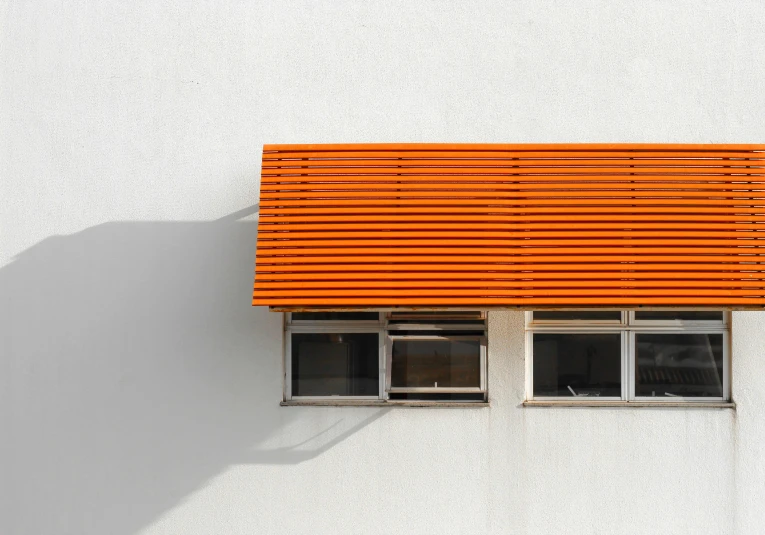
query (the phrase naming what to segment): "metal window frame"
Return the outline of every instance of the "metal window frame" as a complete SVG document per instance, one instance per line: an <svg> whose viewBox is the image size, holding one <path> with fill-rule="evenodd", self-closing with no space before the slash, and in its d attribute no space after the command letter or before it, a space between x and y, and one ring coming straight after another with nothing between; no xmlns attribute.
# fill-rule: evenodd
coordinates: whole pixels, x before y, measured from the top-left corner
<svg viewBox="0 0 765 535"><path fill-rule="evenodd" d="M643 327L669 327L671 326L692 328L697 327L709 327L728 326L729 322L730 312L726 311L720 311L722 315L722 320L683 320L679 319L671 320L638 320L635 313L642 311L630 310L628 321L629 325ZM682 310L682 312L691 312L694 310Z"/></svg>
<svg viewBox="0 0 765 535"><path fill-rule="evenodd" d="M385 344L385 363L386 367L385 380L385 391L386 399L390 398L388 394L407 393L478 393L486 394L487 388L487 350L488 338L485 334L481 335L447 335L443 336L431 335L396 335L387 334ZM421 340L443 340L447 341L458 340L479 340L479 387L395 387L391 385L392 356L393 343L398 340L414 341Z"/></svg>
<svg viewBox="0 0 765 535"><path fill-rule="evenodd" d="M526 400L565 401L579 400L583 402L600 401L623 401L626 395L628 378L624 358L627 342L626 332L622 329L603 329L596 326L585 328L577 326L569 329L548 328L538 329L527 329L525 338L526 352ZM620 396L534 396L533 383L533 338L535 333L566 334L620 334Z"/></svg>
<svg viewBox="0 0 765 535"><path fill-rule="evenodd" d="M629 394L628 400L653 403L681 402L685 403L702 402L722 402L730 400L730 338L728 330L723 328L715 329L705 329L697 328L656 330L647 327L646 329L636 329L629 332L630 341L629 345L628 366L631 371L630 375ZM723 338L722 342L723 352L723 375L721 379L722 387L722 397L702 397L662 396L658 397L650 396L636 396L637 371L636 350L636 337L640 334L668 334L670 333L695 334L721 334Z"/></svg>
<svg viewBox="0 0 765 535"><path fill-rule="evenodd" d="M581 401L584 405L594 400L649 403L687 403L728 402L731 398L731 312L723 311L723 321L699 320L634 320L634 310L622 310L622 323L580 320L545 320L537 322L533 321L533 311L525 312L525 367L526 371L525 396L526 401L565 401L568 405L573 401ZM543 396L535 397L533 389L533 336L535 332L558 333L565 334L570 333L593 334L621 332L622 338L621 368L622 372L622 393L621 398L584 396L580 397ZM723 334L723 397L657 397L635 396L636 373L635 352L635 336L641 333L649 334L672 333L705 334L719 333ZM687 308L682 311L691 311L699 309Z"/></svg>
<svg viewBox="0 0 765 535"><path fill-rule="evenodd" d="M533 316L534 310L525 312L526 322L527 325L541 326L556 325L562 325L566 326L577 325L594 326L609 325L613 326L618 325L627 325L627 319L626 310L616 309L567 309L566 312L620 312L621 315L620 320L596 320L578 319L564 320L546 319L534 320Z"/></svg>
<svg viewBox="0 0 765 535"><path fill-rule="evenodd" d="M383 399L380 376L384 373L384 335L382 318L381 314L377 322L362 320L349 321L343 320L291 321L291 313L284 313L285 327L283 365L284 369L283 394L283 401L312 401L345 400L349 401L358 400L378 400ZM327 396L293 396L292 391L292 334L301 334L350 333L378 333L378 396L345 396L341 395Z"/></svg>
<svg viewBox="0 0 765 535"><path fill-rule="evenodd" d="M468 338L481 338L481 388L448 389L444 388L409 390L396 390L391 393L482 393L488 398L488 366L487 362L488 348L488 317L486 311L454 310L454 315L458 320L461 312L480 312L481 325L467 324L412 323L404 324L389 324L390 312L378 311L378 321L364 320L292 320L292 312L283 313L283 356L282 360L283 386L282 401L368 401L372 400L385 401L389 399L386 387L389 381L389 364L386 358L386 349L390 334L406 339L421 338L428 335L410 334L395 335L396 331L452 331L456 330L481 331L482 335L463 335ZM293 396L292 391L292 334L299 333L313 334L334 333L378 333L378 396ZM432 315L422 314L422 319L432 319ZM440 338L454 338L462 335L453 335ZM479 319L472 317L468 319Z"/></svg>
<svg viewBox="0 0 765 535"><path fill-rule="evenodd" d="M383 313L377 312L378 316L378 320L346 320L342 319L334 320L293 320L293 312L285 312L284 314L286 325L287 327L310 326L316 326L318 327L340 325L376 325L384 322Z"/></svg>

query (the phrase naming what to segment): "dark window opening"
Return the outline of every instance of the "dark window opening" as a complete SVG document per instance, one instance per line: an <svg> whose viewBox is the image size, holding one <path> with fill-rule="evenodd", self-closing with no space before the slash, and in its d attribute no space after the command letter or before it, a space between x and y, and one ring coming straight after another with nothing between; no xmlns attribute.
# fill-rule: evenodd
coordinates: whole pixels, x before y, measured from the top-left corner
<svg viewBox="0 0 765 535"><path fill-rule="evenodd" d="M621 334L603 334L533 333L533 393L535 397L553 396L574 397L602 396L621 397Z"/></svg>
<svg viewBox="0 0 765 535"><path fill-rule="evenodd" d="M292 333L292 396L377 396L379 392L379 335L375 333Z"/></svg>

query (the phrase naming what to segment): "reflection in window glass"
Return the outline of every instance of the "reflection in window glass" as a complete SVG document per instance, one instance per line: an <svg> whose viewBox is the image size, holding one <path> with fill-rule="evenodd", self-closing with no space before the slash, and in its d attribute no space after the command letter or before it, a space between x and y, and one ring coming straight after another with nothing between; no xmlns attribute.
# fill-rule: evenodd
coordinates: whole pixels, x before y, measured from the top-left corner
<svg viewBox="0 0 765 535"><path fill-rule="evenodd" d="M394 340L392 350L391 387L440 387L445 388L480 387L480 340Z"/></svg>
<svg viewBox="0 0 765 535"><path fill-rule="evenodd" d="M635 311L635 320L675 320L698 321L723 321L723 313L719 311Z"/></svg>
<svg viewBox="0 0 765 535"><path fill-rule="evenodd" d="M292 346L292 396L377 396L379 380L379 346L377 333L293 333L291 338Z"/></svg>
<svg viewBox="0 0 765 535"><path fill-rule="evenodd" d="M723 335L719 333L708 334L676 333L658 334L636 334L636 363L637 367L635 383L637 396L697 397L723 397Z"/></svg>
<svg viewBox="0 0 765 535"><path fill-rule="evenodd" d="M378 321L379 318L379 314L375 312L312 312L310 313L292 313L292 321Z"/></svg>
<svg viewBox="0 0 765 535"><path fill-rule="evenodd" d="M597 396L619 397L621 393L621 334L599 334L533 333L533 393L534 397L555 396L574 396L578 397Z"/></svg>
<svg viewBox="0 0 765 535"><path fill-rule="evenodd" d="M546 320L566 321L575 320L606 321L612 321L621 322L621 311L573 311L569 312L555 311L533 311L533 321Z"/></svg>

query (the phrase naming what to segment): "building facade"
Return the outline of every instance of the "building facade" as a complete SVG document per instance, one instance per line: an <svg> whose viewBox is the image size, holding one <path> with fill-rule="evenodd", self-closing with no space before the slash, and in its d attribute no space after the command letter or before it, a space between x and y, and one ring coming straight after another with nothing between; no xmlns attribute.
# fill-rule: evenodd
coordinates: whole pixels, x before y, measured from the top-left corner
<svg viewBox="0 0 765 535"><path fill-rule="evenodd" d="M534 334L554 332L522 311L490 309L482 327L487 341L478 393L486 398L434 407L387 403L367 406L286 406L285 357L292 330L282 313L250 305L257 238L262 147L271 143L762 143L765 140L765 13L758 2L4 4L0 35L0 533L582 533L759 534L765 525L765 312L734 311L700 330L712 347L720 334L722 385L727 391L695 405L565 406L528 402ZM607 330L625 344L629 360L640 332L627 308ZM619 396L635 396L635 377L619 376Z"/></svg>

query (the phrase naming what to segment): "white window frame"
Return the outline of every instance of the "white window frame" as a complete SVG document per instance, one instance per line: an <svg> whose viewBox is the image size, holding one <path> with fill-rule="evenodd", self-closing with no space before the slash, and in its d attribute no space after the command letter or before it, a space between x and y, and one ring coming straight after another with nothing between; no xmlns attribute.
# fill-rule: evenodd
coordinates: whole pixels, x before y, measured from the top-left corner
<svg viewBox="0 0 765 535"><path fill-rule="evenodd" d="M356 400L361 401L378 400L383 399L382 381L380 379L384 373L384 326L382 316L378 314L378 321L359 320L353 321L338 320L292 321L292 313L285 313L284 372L284 401L320 401L335 400L352 401ZM378 396L292 396L292 335L296 333L318 334L331 333L378 333Z"/></svg>
<svg viewBox="0 0 765 535"><path fill-rule="evenodd" d="M487 382L486 373L487 335L449 335L445 336L427 335L403 335L387 334L385 348L386 358L385 394L387 399L391 393L395 394L400 393L479 393L486 395L486 386ZM397 340L474 340L479 341L480 347L479 363L480 371L479 387L394 387L391 382L393 342Z"/></svg>
<svg viewBox="0 0 765 535"><path fill-rule="evenodd" d="M527 401L564 401L568 403L575 401L586 403L597 401L612 401L650 403L693 403L728 402L731 397L730 387L731 383L730 329L731 313L723 310L723 321L697 320L635 320L635 311L621 310L621 322L608 321L570 320L551 320L533 321L533 311L525 312L526 326L525 344L526 378L525 385ZM540 332L555 333L604 334L617 332L621 334L621 397L589 396L545 396L533 397L533 335ZM636 396L636 334L660 334L662 333L713 334L722 333L723 358L722 397ZM580 309L586 312L593 309Z"/></svg>
<svg viewBox="0 0 765 535"><path fill-rule="evenodd" d="M389 393L397 394L402 393L483 393L485 403L488 399L487 349L488 337L486 330L483 335L449 335L445 336L409 334L405 335L397 334L396 331L434 331L479 330L489 329L487 323L478 330L475 324L443 324L429 323L393 324L389 323L390 313L378 312L378 321L368 320L293 320L292 313L284 313L283 401L350 401L389 401ZM293 396L292 391L292 334L299 333L319 334L328 333L378 333L378 359L378 396ZM392 343L393 339L406 339L410 340L425 339L476 339L480 341L480 371L481 375L479 388L451 388L447 387L427 388L390 388L390 375L392 356ZM487 314L483 311L480 317L486 323ZM428 403L442 403L440 399ZM453 399L442 402L454 403ZM423 319L432 319L425 315ZM463 401L470 404L475 401ZM456 315L463 311L455 311Z"/></svg>

